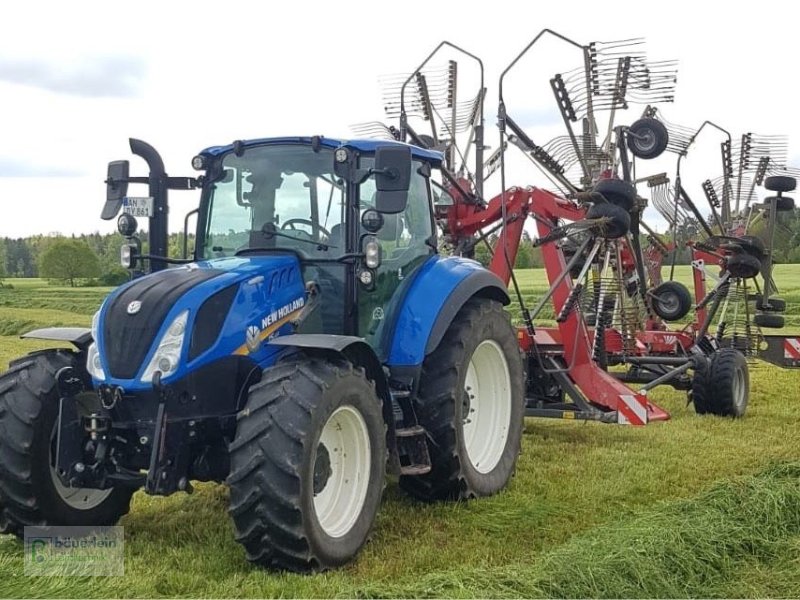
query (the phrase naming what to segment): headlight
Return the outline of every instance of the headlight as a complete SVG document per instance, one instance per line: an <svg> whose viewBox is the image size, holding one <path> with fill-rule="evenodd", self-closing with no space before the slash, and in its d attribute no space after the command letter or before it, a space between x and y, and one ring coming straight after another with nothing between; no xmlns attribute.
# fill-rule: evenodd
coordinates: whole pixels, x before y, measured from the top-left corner
<svg viewBox="0 0 800 600"><path fill-rule="evenodd" d="M100 310L98 310L93 316L91 324L91 333L93 341L97 341L99 334L99 324Z"/></svg>
<svg viewBox="0 0 800 600"><path fill-rule="evenodd" d="M86 367L89 374L96 379L105 380L105 374L101 363L96 341L99 334L99 323L100 309L93 315L91 327L91 334L94 341L89 347L87 353L87 363Z"/></svg>
<svg viewBox="0 0 800 600"><path fill-rule="evenodd" d="M376 237L372 236L364 237L365 265L371 269L375 269L379 267L381 263L381 247Z"/></svg>
<svg viewBox="0 0 800 600"><path fill-rule="evenodd" d="M144 382L152 382L153 376L157 370L161 372L162 378L170 375L176 371L179 363L188 317L188 310L181 313L170 325L162 337L152 358L140 380Z"/></svg>
<svg viewBox="0 0 800 600"><path fill-rule="evenodd" d="M103 370L98 349L96 343L92 343L89 347L87 353L87 364L86 366L87 370L92 377L99 380L104 380L106 376Z"/></svg>

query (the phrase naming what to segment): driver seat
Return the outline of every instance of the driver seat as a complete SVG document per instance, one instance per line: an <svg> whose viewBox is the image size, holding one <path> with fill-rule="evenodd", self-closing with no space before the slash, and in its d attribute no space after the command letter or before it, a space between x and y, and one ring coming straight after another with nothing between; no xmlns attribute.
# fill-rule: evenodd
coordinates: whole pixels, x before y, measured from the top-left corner
<svg viewBox="0 0 800 600"><path fill-rule="evenodd" d="M343 243L344 239L342 233L342 224L336 224L331 228L329 237L327 243L331 246L336 247L337 250L342 251L343 249Z"/></svg>

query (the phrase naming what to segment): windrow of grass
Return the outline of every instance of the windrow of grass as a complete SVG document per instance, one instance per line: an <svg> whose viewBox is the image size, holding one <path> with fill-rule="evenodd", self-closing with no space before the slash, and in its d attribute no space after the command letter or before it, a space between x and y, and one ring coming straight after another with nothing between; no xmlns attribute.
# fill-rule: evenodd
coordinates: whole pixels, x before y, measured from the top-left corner
<svg viewBox="0 0 800 600"><path fill-rule="evenodd" d="M723 483L692 499L661 503L628 517L622 517L593 529L542 555L534 565L514 565L466 572L458 568L429 574L416 581L378 581L351 589L353 597L545 597L568 598L586 597L617 598L736 597L742 595L797 597L800 589L800 463L778 464L757 475ZM783 572L781 577L764 577L769 572ZM761 574L761 583L750 578L755 573Z"/></svg>
<svg viewBox="0 0 800 600"><path fill-rule="evenodd" d="M102 578L48 577L30 578L22 576L22 545L7 539L0 554L0 595L7 597L109 597L193 597L333 597L358 598L421 597L500 598L539 597L567 598L796 597L800 594L800 462L774 464L757 474L725 480L693 498L656 503L631 513L623 513L535 556L493 565L452 562L446 567L403 570L404 555L384 556L385 560L400 563L389 574L353 567L308 577L244 567L229 538L222 544L207 544L210 535L228 534L226 523L212 516L227 500L219 488L205 488L205 493L186 500L181 508L165 512L157 506L139 506L148 516L148 526L126 531L126 576ZM197 555L216 555L206 570L197 569ZM201 529L185 528L198 512L206 526ZM525 515L520 514L517 527L526 528ZM374 541L367 547L370 554L376 550Z"/></svg>
<svg viewBox="0 0 800 600"><path fill-rule="evenodd" d="M48 286L44 284L39 287L33 286L26 280L18 280L10 279L5 282L13 287L0 287L0 308L10 310L18 308L48 310L53 310L91 316L96 311L111 288L102 287L94 288L67 288Z"/></svg>

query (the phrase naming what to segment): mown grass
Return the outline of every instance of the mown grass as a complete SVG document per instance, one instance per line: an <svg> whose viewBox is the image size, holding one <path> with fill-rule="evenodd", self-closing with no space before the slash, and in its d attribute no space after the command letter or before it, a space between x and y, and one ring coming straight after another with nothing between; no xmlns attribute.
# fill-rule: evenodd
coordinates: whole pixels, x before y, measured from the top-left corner
<svg viewBox="0 0 800 600"><path fill-rule="evenodd" d="M757 363L753 368L751 404L746 418L737 421L695 415L682 393L660 388L652 397L671 412L672 420L643 428L527 419L517 474L508 489L495 497L467 503L424 505L410 500L389 480L373 539L353 564L336 572L310 576L269 572L250 566L232 535L225 487L205 483L193 494L159 498L136 494L131 514L121 520L126 532L126 576L103 578L31 578L23 576L22 545L13 538L0 536L0 596L37 597L140 597L144 596L221 597L497 597L550 596L665 597L800 596L800 465L800 374ZM86 303L72 324L87 324L103 293L96 294L94 305L79 291L20 286L0 295L2 318L13 318L15 309L33 311L17 316L43 327L67 316L63 306L72 302ZM791 313L800 312L800 275L800 268L778 279ZM49 344L0 337L0 360L5 361L30 349ZM543 285L541 272L523 272L520 277L526 294Z"/></svg>

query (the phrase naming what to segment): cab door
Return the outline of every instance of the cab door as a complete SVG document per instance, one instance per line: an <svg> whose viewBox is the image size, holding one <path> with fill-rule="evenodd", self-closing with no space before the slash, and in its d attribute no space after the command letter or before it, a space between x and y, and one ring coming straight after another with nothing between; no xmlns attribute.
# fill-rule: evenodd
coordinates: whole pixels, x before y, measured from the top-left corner
<svg viewBox="0 0 800 600"><path fill-rule="evenodd" d="M357 304L358 317L357 321L358 335L365 338L382 359L388 348L388 336L400 306L404 292L418 268L436 252L436 240L432 210L429 177L425 174L431 170L419 160L413 160L407 206L403 212L395 214L383 214L384 224L375 235L381 247L382 261L376 272L374 284L368 288L358 283ZM374 177L372 176L360 185L359 198L361 215L367 208L373 208L376 189ZM367 165L362 159L362 168Z"/></svg>

